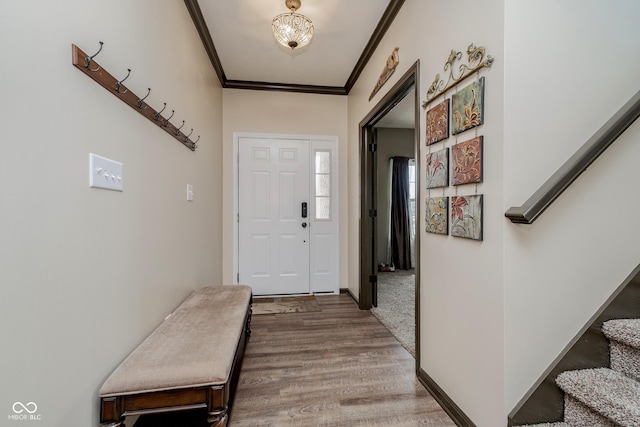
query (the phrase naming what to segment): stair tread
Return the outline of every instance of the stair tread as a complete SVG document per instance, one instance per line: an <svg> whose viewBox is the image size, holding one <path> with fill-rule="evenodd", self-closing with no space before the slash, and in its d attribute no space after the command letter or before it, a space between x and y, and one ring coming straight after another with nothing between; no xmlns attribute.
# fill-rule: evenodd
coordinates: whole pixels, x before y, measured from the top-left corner
<svg viewBox="0 0 640 427"><path fill-rule="evenodd" d="M640 349L640 319L615 319L604 322L602 329L607 338L620 342L632 347Z"/></svg>
<svg viewBox="0 0 640 427"><path fill-rule="evenodd" d="M640 383L616 371L606 368L598 368L570 371L566 371L558 375L556 382L563 391L599 413L624 427L640 427Z"/></svg>
<svg viewBox="0 0 640 427"><path fill-rule="evenodd" d="M571 425L567 423L563 422L556 422L552 423L548 423L536 424L529 425L517 426L518 427L571 427Z"/></svg>

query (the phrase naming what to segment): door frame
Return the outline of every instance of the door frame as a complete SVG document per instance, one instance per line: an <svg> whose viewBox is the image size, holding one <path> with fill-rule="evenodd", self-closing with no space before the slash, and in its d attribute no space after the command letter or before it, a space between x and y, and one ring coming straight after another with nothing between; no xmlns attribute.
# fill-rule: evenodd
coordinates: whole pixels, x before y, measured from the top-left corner
<svg viewBox="0 0 640 427"><path fill-rule="evenodd" d="M334 256L336 288L334 293L339 293L339 226L340 222L339 211L339 181L338 136L320 135L291 134L255 133L253 132L233 132L233 214L232 218L233 226L233 273L232 284L238 284L239 282L239 204L239 142L241 138L283 139L310 140L310 156L312 156L314 151L314 142L318 143L331 145L333 154L332 161L332 189L336 192L331 196L335 204L332 210L335 214L335 237L337 244L336 250ZM312 281L312 273L310 270L310 293L314 292ZM310 179L312 179L312 170L310 170ZM312 231L309 238L312 239ZM310 240L310 245L314 242Z"/></svg>
<svg viewBox="0 0 640 427"><path fill-rule="evenodd" d="M420 358L420 244L421 189L420 128L420 89L419 84L420 64L418 59L399 80L364 118L359 124L360 160L360 191L361 199L360 216L359 305L359 309L368 310L373 306L375 288L378 279L370 280L377 275L376 246L376 216L370 216L370 211L377 208L376 191L375 156L369 149L369 145L375 141L373 126L385 115L390 112L413 88L414 92L415 114L414 153L416 161L416 187L415 276L416 367Z"/></svg>

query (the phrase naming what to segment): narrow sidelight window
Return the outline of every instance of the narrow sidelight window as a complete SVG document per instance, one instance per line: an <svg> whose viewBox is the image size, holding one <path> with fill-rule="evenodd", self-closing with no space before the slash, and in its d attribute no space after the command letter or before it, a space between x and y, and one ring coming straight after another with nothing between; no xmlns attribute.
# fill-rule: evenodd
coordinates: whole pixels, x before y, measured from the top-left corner
<svg viewBox="0 0 640 427"><path fill-rule="evenodd" d="M331 165L331 152L327 150L314 150L315 164L315 185L314 189L315 203L315 220L331 220Z"/></svg>

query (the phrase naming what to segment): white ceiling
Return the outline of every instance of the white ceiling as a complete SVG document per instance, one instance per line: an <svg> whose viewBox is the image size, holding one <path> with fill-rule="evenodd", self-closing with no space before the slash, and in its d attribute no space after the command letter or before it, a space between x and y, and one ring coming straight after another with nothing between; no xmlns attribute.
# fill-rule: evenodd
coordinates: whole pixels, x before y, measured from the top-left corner
<svg viewBox="0 0 640 427"><path fill-rule="evenodd" d="M277 44L271 33L271 22L276 15L288 12L284 0L196 0L208 29L226 79L253 82L340 87L344 87L380 21L392 0L303 0L298 12L310 18L314 26L314 37L307 47L292 51ZM380 64L381 70L385 64Z"/></svg>
<svg viewBox="0 0 640 427"><path fill-rule="evenodd" d="M405 0L303 0L298 12L310 18L314 26L314 36L310 45L293 51L278 44L271 34L271 20L279 14L288 12L284 0L185 0L208 53L224 87L234 87L273 90L287 90L323 93L323 88L328 88L328 93L345 94L350 90L349 83L364 65L379 39ZM415 112L414 97L412 93L407 96L378 122L374 127L415 128ZM289 85L305 86L303 91ZM380 64L381 71L385 64Z"/></svg>
<svg viewBox="0 0 640 427"><path fill-rule="evenodd" d="M390 111L373 126L377 128L403 128L407 129L416 127L415 120L415 109L414 88Z"/></svg>

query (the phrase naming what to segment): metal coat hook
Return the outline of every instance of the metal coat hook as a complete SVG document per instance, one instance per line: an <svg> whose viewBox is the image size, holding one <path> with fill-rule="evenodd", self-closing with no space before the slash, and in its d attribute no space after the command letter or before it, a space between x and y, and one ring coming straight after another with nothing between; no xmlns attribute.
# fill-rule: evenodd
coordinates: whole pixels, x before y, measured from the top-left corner
<svg viewBox="0 0 640 427"><path fill-rule="evenodd" d="M128 91L126 88L124 92L120 92L120 87L123 82L130 76L131 69L127 69L128 72L126 77L125 78L121 80L116 82L115 87L115 91L121 94L123 94L127 92Z"/></svg>
<svg viewBox="0 0 640 427"><path fill-rule="evenodd" d="M199 134L197 138L194 142L193 140L193 147L194 149L197 148L197 145L196 145L200 138L200 136Z"/></svg>
<svg viewBox="0 0 640 427"><path fill-rule="evenodd" d="M146 96L142 98L138 99L138 103L137 104L139 109L142 109L142 105L144 100L150 95L151 88L148 88L148 92ZM148 106L145 106L145 110L147 107Z"/></svg>
<svg viewBox="0 0 640 427"><path fill-rule="evenodd" d="M85 57L85 66L89 71L96 72L98 71L102 68L99 66L95 69L91 69L90 66L92 59L96 56L101 52L103 46L103 42L99 41L100 47L99 49L94 55Z"/></svg>
<svg viewBox="0 0 640 427"><path fill-rule="evenodd" d="M182 125L176 129L176 135L178 135L181 128L184 126L185 122L183 119Z"/></svg>
<svg viewBox="0 0 640 427"><path fill-rule="evenodd" d="M185 141L188 140L189 136L193 133L193 127L188 135L185 135Z"/></svg>
<svg viewBox="0 0 640 427"><path fill-rule="evenodd" d="M165 128L168 125L169 121L173 116L175 112L173 109L172 112L170 116L166 119L164 120L163 125Z"/></svg>
<svg viewBox="0 0 640 427"><path fill-rule="evenodd" d="M163 103L163 107L162 110L161 110L154 115L154 119L157 121L158 120L160 115L164 110L166 107L166 103L167 102Z"/></svg>

